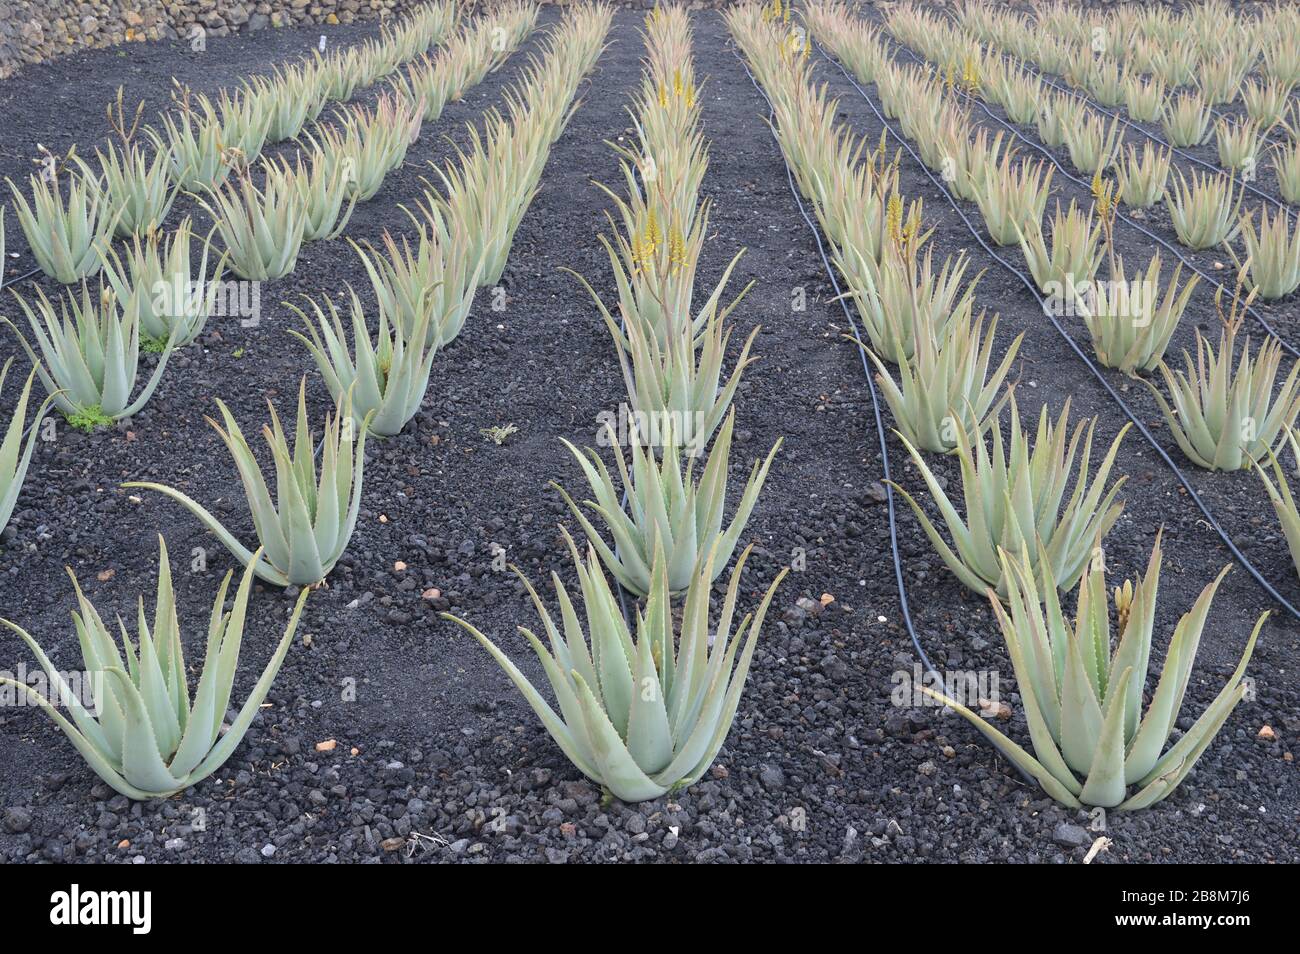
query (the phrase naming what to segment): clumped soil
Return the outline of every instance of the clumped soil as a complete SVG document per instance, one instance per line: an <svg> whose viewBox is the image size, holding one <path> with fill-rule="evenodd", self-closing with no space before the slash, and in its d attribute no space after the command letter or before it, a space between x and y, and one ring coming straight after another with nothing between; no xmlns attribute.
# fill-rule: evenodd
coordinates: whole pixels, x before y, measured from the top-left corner
<svg viewBox="0 0 1300 954"><path fill-rule="evenodd" d="M640 80L640 14L621 12L572 122L552 151L540 192L522 223L499 296L482 292L464 334L439 357L423 410L400 436L367 446L366 491L357 531L337 570L308 601L298 639L247 738L217 774L174 799L133 804L96 780L50 722L33 708L0 712L0 856L9 861L902 861L1080 861L1097 834L1090 816L1063 809L1023 781L968 725L932 709L892 705L897 673L911 674L917 659L900 620L868 383L764 120L767 106L749 81L717 14L695 16L695 57L704 85L703 127L714 145L704 188L713 205L699 280L708 289L742 246L732 288L755 285L737 311L733 350L755 325L762 328L739 395L733 481L781 435L786 439L744 538L755 544L741 596L751 606L780 567L803 557L774 602L733 730L710 773L690 789L638 806L610 803L566 761L489 656L437 612L452 609L498 640L531 677L542 675L515 626L535 623L524 588L493 565L498 547L541 586L552 568L572 580L557 524L573 525L549 480L580 492L582 475L558 438L594 445L600 412L617 407L623 390L611 344L594 305L563 267L576 269L607 294L614 284L599 238L610 202L592 183L622 184L611 142L632 134L625 106ZM329 401L282 301L369 288L352 251L344 240L307 246L293 276L263 286L260 325L214 320L200 343L176 355L149 407L130 423L86 437L64 426L38 451L0 557L2 613L38 636L61 668L78 666L67 564L103 613L126 613L154 581L157 533L168 539L193 662L214 588L233 560L186 512L154 494L133 502L119 484L137 478L171 483L208 505L247 541L252 529L236 473L218 436L203 420L220 396L249 430L265 420L267 398L287 413L305 372L312 419L321 420ZM1295 861L1300 788L1291 757L1300 723L1294 680L1298 627L1275 614L1251 663L1258 697L1238 709L1188 782L1153 811L1107 819L1105 861ZM170 75L207 91L316 45L319 27L210 41L206 55L167 43L88 52L24 72L1 85L0 174L21 175L40 141L54 149L107 136L102 110L118 83L162 108ZM941 254L967 248L984 275L979 302L1001 312L1000 339L1026 331L1018 394L1027 415L1072 397L1075 416L1099 414L1098 440L1109 442L1123 419L1039 314L1032 296L979 249L920 167L903 161L905 192L924 197ZM1119 458L1129 506L1108 542L1115 575L1141 570L1157 525L1167 527L1161 634L1228 559L1157 457L1131 436ZM901 552L921 642L941 670L997 670L1015 737L1026 737L1009 668L987 606L948 575L909 512L899 511ZM411 230L400 208L420 198L421 180L515 77L535 39L434 124L346 230L355 240ZM1179 728L1185 730L1222 684L1265 600L1240 570L1221 589ZM293 595L260 586L252 601L237 693L251 686L289 615ZM1284 550L1248 477L1214 479L1244 489L1213 504L1241 508L1238 523L1274 556L1259 562L1273 580L1290 580ZM856 131L875 139L880 123L830 63L819 69ZM32 266L10 216L11 275ZM27 656L16 638L4 638L0 664L11 669ZM895 475L908 487L919 483L894 440ZM498 446L481 429L513 424L518 430ZM189 573L194 547L206 550L206 570ZM330 31L339 42L367 34L361 27ZM11 334L0 339L0 357L18 352Z"/></svg>

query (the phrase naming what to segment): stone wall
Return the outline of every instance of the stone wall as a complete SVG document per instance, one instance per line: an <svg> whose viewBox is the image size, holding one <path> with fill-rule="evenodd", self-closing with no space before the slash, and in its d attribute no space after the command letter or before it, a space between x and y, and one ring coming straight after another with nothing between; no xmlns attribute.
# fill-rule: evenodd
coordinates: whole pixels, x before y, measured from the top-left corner
<svg viewBox="0 0 1300 954"><path fill-rule="evenodd" d="M396 13L420 4L418 0L205 0L0 0L0 78L10 75L25 63L40 62L81 48L110 46L118 43L190 36L196 23L210 36L223 36L233 32L310 22L348 23Z"/></svg>

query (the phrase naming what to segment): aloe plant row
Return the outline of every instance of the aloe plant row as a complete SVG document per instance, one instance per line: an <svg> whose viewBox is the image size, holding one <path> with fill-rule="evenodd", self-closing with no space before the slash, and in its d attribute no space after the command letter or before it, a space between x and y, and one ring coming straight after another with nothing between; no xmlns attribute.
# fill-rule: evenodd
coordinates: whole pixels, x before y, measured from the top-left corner
<svg viewBox="0 0 1300 954"><path fill-rule="evenodd" d="M1044 291L1058 288L1083 318L1101 362L1130 374L1159 370L1171 398L1147 382L1180 448L1191 462L1208 469L1241 469L1271 450L1295 417L1291 377L1274 393L1283 354L1279 342L1270 340L1252 358L1249 338L1244 342L1237 371L1233 370L1237 328L1254 297L1280 298L1300 287L1300 229L1293 229L1286 211L1260 210L1258 229L1253 214L1239 215L1244 191L1228 176L1193 172L1189 178L1179 175L1165 198L1174 228L1183 244L1196 248L1217 247L1242 234L1243 256L1229 245L1228 251L1238 266L1239 284L1252 293L1244 301L1239 287L1229 317L1221 306L1226 287L1218 285L1215 298L1227 329L1217 350L1197 331L1197 361L1186 355L1186 371L1174 372L1164 363L1164 354L1199 276L1178 290L1179 268L1160 299L1160 255L1154 255L1142 276L1130 282L1114 249L1115 192L1098 170L1093 181L1094 209L1085 217L1077 208L1053 222L1051 248L1034 222L1018 234L1030 270ZM932 15L904 8L890 19L896 30L937 57L969 55L966 39ZM1164 179L1169 159L1148 153L1139 161L1130 149L1128 164L1141 178ZM1103 247L1112 267L1108 283L1091 281L1101 262ZM1153 193L1152 185L1132 182L1121 170L1119 190Z"/></svg>
<svg viewBox="0 0 1300 954"><path fill-rule="evenodd" d="M310 161L304 164L301 150L293 169L284 161L264 164L263 189L253 186L249 175L220 191L210 190L211 204L202 199L217 220L234 273L246 279L279 278L292 270L300 243L339 236L356 204L374 198L388 174L403 163L409 146L419 137L423 122L431 116L428 104L415 96L413 90L395 82L393 89L380 95L373 107L350 106L335 111L336 123L324 124L302 136ZM475 20L456 35L439 60L454 63L455 84L447 93L457 97L512 54L533 28L538 10L534 4L517 2Z"/></svg>
<svg viewBox="0 0 1300 954"><path fill-rule="evenodd" d="M900 432L921 449L951 453L959 447L959 432L973 438L993 427L1011 392L1005 388L1021 339L1013 340L999 361L993 361L997 319L973 313L979 275L970 276L964 251L937 265L920 201L907 205L899 190L897 159L890 160L881 144L873 149L834 122L835 105L812 83L804 53L780 35L788 29L783 17L779 28L770 22L733 20L733 29L773 103L776 135L831 244L833 261L844 280L867 337L861 344L877 368L876 378ZM968 186L1000 164L1001 140L967 143L961 114L919 110L912 115L929 117L936 164L959 153L953 181L965 175ZM845 56L875 47L874 32L854 30L841 7L810 6L808 24ZM920 76L900 76L891 96L933 96L938 91ZM882 83L891 68L870 51L856 60ZM917 129L928 121L919 117L912 128ZM898 366L896 380L887 365Z"/></svg>
<svg viewBox="0 0 1300 954"><path fill-rule="evenodd" d="M298 334L315 359L335 400L334 413L326 418L319 465L306 408L306 380L300 386L297 419L292 444L272 405L271 424L263 432L276 466L275 501L247 440L229 410L219 402L223 423L211 422L231 453L242 480L260 547L248 547L204 506L177 488L150 482L129 483L168 495L188 509L261 578L277 585L315 585L325 578L341 556L355 527L360 500L367 434L395 434L414 414L427 387L435 351L461 328L482 264L473 235L461 221L446 221L437 207L427 207L430 229L422 233L416 252L386 236L387 257L354 245L370 275L378 304L374 338L359 296L350 292L351 351L343 320L333 303L306 302L309 312L291 305L303 319L306 334ZM591 67L609 23L608 8L582 6L571 13L553 43L550 58L534 67L529 103L537 112L523 113L524 99L517 100L517 118L535 138L558 136L555 118L572 96L578 79ZM290 181L294 173L287 165L268 170L266 190L258 190L245 180L245 210L258 213L245 232L250 239L246 261L280 270L292 252L292 243L275 243L260 227L274 207L299 217ZM410 117L407 105L393 99L395 114ZM403 138L411 134L405 120L398 124Z"/></svg>
<svg viewBox="0 0 1300 954"><path fill-rule="evenodd" d="M722 310L719 303L735 262L734 258L703 306L694 312L694 277L708 211L698 192L708 166L708 148L699 130L699 101L692 57L690 19L680 8L657 7L645 17L646 55L641 85L630 112L638 136L634 147L614 147L620 156L628 198L602 185L620 212L609 219L616 232L613 240L603 236L618 288L617 316L582 278L608 327L623 372L627 403L638 420L650 422L659 433L632 433L628 438L633 465L628 468L620 441L612 440L623 499L598 453L567 444L582 468L594 498L586 502L614 541L612 548L574 500L561 489L570 508L613 575L630 593L649 594L656 546L663 545L671 591L685 590L701 558L722 539L715 570L722 573L752 510L777 448L753 469L729 528L722 532L734 408L728 413L758 329L750 334L728 374L723 366L732 329L724 322L740 298ZM713 439L713 449L701 473L694 465Z"/></svg>
<svg viewBox="0 0 1300 954"><path fill-rule="evenodd" d="M946 537L906 489L899 486L946 565L970 587L989 595L1001 625L1030 722L1036 759L953 699L940 697L979 727L1008 757L1062 803L1138 809L1162 800L1185 777L1244 694L1242 677L1264 620L1260 618L1236 672L1193 730L1162 754L1218 580L1211 584L1174 634L1164 678L1147 718L1139 724L1140 693L1124 687L1144 676L1160 544L1137 597L1130 583L1122 591L1120 644L1112 659L1098 553L1123 506L1117 495L1124 478L1107 485L1124 432L1116 437L1095 475L1089 469L1094 422L1077 426L1067 445L1066 410L1054 425L1043 408L1036 438L1021 431L1013 398L1010 453L995 426L991 454L982 438L958 430L964 508L951 500L912 440L906 442L914 465L924 476L948 531ZM956 165L968 175L981 164L951 145L964 119L938 102L948 90L982 91L985 75L967 44L936 26L937 17L898 7L886 18L895 35L948 65L948 83L893 64L871 31L858 28L842 4L810 4L807 21L819 38L846 63L867 68L886 108L919 140L930 136L929 161L960 154ZM1230 333L1219 360L1210 349L1189 376L1178 412L1166 412L1172 428L1189 421L1185 449L1200 440L1227 467L1245 457L1280 452L1276 441L1294 419L1294 383L1289 377L1275 397L1276 357L1270 349L1243 361L1233 380L1231 331L1240 321L1239 297L1224 321ZM1016 230L1031 271L1043 289L1080 279L1084 289L1105 258L1122 283L1125 269L1113 250L1114 192L1097 176L1092 210L1059 210L1049 233L1034 214ZM1137 305L1151 330L1139 332L1114 318L1135 315L1129 306L1082 297L1078 304L1099 348L1130 373L1155 368L1196 281L1179 288L1177 270L1163 300L1152 293ZM1061 691L1063 672L1035 668L1041 658L1070 659L1087 633L1102 678L1087 697ZM1078 584L1080 595L1078 638L1067 640L1057 594ZM1285 529L1296 508L1283 478L1271 480L1260 470ZM1237 426L1247 415L1259 426L1244 436ZM1158 284L1158 255L1148 268L1148 284ZM1077 473L1074 490L1061 508L1071 473ZM752 43L738 34L742 49L753 62ZM802 154L818 152L805 132ZM1265 219L1259 234L1283 228ZM926 235L919 221L902 232ZM902 402L896 392L891 403L897 420ZM956 80L956 64L964 64L962 81ZM901 201L890 218L901 221ZM1208 403L1217 394L1225 407ZM796 168L796 181L810 179Z"/></svg>
<svg viewBox="0 0 1300 954"><path fill-rule="evenodd" d="M415 242L384 232L381 247L353 245L369 277L377 306L369 319L359 294L349 288L351 347L342 317L333 302L306 299L306 309L289 305L302 318L306 334L294 332L310 352L336 402L347 400L353 423L380 438L397 434L418 411L429 384L437 351L460 334L485 269L495 265L485 251L483 237L463 215L452 216L449 206L426 196L409 215L417 230ZM477 82L500 56L501 31L505 31L505 47L512 50L531 31L536 15L535 6L507 7L479 23L464 48L485 60L480 64L460 62L464 83ZM466 174L455 180L466 203L488 204L496 201L496 180L490 175L479 179ZM484 140L476 137L471 152L487 164L487 154L515 131L497 112L488 115L489 134ZM553 132L550 113L535 116L522 98L510 98L516 123ZM401 109L418 121L422 109L409 100L397 99ZM586 28L579 22L578 32L571 26L561 33L561 45ZM529 77L538 83L548 67L535 63ZM552 55L568 55L562 46L551 50ZM585 11L579 15L598 18L599 11Z"/></svg>
<svg viewBox="0 0 1300 954"><path fill-rule="evenodd" d="M552 143L560 136L572 112L579 82L590 71L602 49L613 14L602 4L576 5L563 22L542 41L542 57L532 56L521 81L508 94L505 114L494 108L488 112L483 133L471 126L469 147L457 147L456 157L435 171L439 183L428 182L422 207L431 224L440 219L451 231L462 231L474 244L474 254L465 261L460 279L466 280L476 271L480 287L496 285L503 274L516 231L537 190Z"/></svg>
<svg viewBox="0 0 1300 954"><path fill-rule="evenodd" d="M1162 91L1158 101L1167 101L1163 91L1186 87L1211 106L1227 105L1240 97L1247 102L1278 95L1273 91L1300 80L1300 58L1282 38L1300 22L1294 11L1283 7L1261 12L1260 17L1240 18L1224 4L1191 5L1178 14L1133 8L1083 13L1059 3L1038 9L1033 16L982 2L963 5L959 17L962 27L983 41L1063 76L1110 108L1127 100L1134 118L1156 123L1160 118L1160 106L1148 112L1133 111L1130 93L1139 83ZM1263 75L1258 79L1247 78L1257 69ZM1252 87L1273 89L1252 93Z"/></svg>
<svg viewBox="0 0 1300 954"><path fill-rule="evenodd" d="M1234 28L1215 40L1213 54L1195 67L1196 88L1166 93L1166 86L1178 84L1159 72L1171 61L1164 57L1148 65L1157 75L1144 74L1125 64L1123 76L1129 113L1137 120L1163 123L1165 137L1176 147L1198 146L1213 133L1222 174L1206 174L1194 170L1188 178L1179 173L1169 186L1170 153L1146 142L1140 155L1130 145L1115 165L1121 202L1144 209L1164 199L1178 240L1194 251L1225 247L1264 299L1280 298L1300 286L1300 272L1292 254L1299 246L1289 234L1284 210L1270 223L1267 209L1261 211L1259 233L1253 231L1253 214L1240 211L1246 190L1244 179L1252 178L1264 157L1263 148L1268 132L1283 124L1294 79L1286 69L1259 79L1246 79L1262 49L1268 51L1263 61L1277 64L1280 47L1253 42L1238 45L1243 32ZM1032 26L1017 15L996 11L984 4L969 4L963 9L962 26L981 39L1048 68L1056 64L1044 61L1042 49L1026 38ZM1289 149L1292 142L1271 149L1280 194L1288 201L1300 194ZM1213 106L1234 102L1240 94L1248 116L1238 123L1225 118L1213 122ZM1086 90L1105 105L1111 105L1088 80L1068 75L1067 79ZM1130 44L1116 44L1106 55L1123 56ZM1231 243L1240 236L1241 255ZM1087 122L1100 122L1095 114L1088 114Z"/></svg>
<svg viewBox="0 0 1300 954"><path fill-rule="evenodd" d="M284 274L296 258L298 221L305 219L305 240L336 235L349 213L339 214L344 190L356 192L354 184L336 169L348 160L311 151L320 169L307 176L299 156L298 177L283 176L280 185L299 189L297 204L269 181L261 191L245 181L221 191L231 170L247 171L266 143L295 137L309 119L315 119L329 99L336 71L359 58L368 63L406 60L442 40L459 16L454 2L434 2L366 44L364 54L355 48L276 69L271 77L256 77L234 93L222 89L213 99L175 83L175 110L161 115L159 128L145 127L141 134L154 145L150 156L138 139L143 102L129 119L121 91L108 109L109 121L121 140L97 151L98 171L71 151L61 162L47 153L43 175L29 177L30 199L9 180L20 223L38 267L56 280L69 285L95 276L110 251L112 235L144 240L160 229L179 190L202 190L217 215L230 266L239 276L255 280ZM386 171L404 155L404 140L397 117L381 111L372 117L363 111L348 118L355 125L369 119L360 135L380 131L403 144L385 153ZM374 169L367 156L352 156L349 168ZM268 179L276 176L277 167L269 166Z"/></svg>
<svg viewBox="0 0 1300 954"><path fill-rule="evenodd" d="M81 180L72 182L67 206L59 198L60 178L34 184L35 210L18 197L26 230L46 239L31 245L41 267L64 282L81 281L80 296L69 294L60 314L38 288L35 305L19 298L37 346L17 332L33 364L0 447L0 527L9 517L37 440L36 425L48 406L57 405L75 425L88 426L130 416L148 400L174 347L197 336L213 304L214 287L231 252L221 258L208 280L209 240L204 240L196 292L189 269L192 234L188 219L164 243L158 228L176 191L159 174L170 171L157 159L150 165L124 135L124 149L100 156L102 179L80 161ZM124 633L120 649L73 577L79 609L72 615L96 698L81 700L30 634L10 620L0 621L26 643L42 665L53 691L44 697L25 684L2 680L46 711L102 780L119 792L135 799L161 798L182 790L220 769L243 738L266 697L290 645L309 590L304 589L260 679L228 727L226 723L254 573L282 583L291 575L320 578L347 542L360 494L360 453L339 467L328 450L321 470L329 491L293 493L312 445L301 407L291 478L280 482L285 544L264 559L262 548L244 555L247 567L230 611L224 610L232 576L228 573L215 596L203 669L191 698L166 547L161 542L156 610L150 627L141 602L139 629L134 643ZM163 356L134 399L141 342L154 342ZM32 385L38 375L49 394L25 434L23 428ZM135 237L125 259L106 244L115 221L117 234ZM227 134L244 120L233 100L220 100ZM241 142L249 151L264 136L258 120L241 127ZM303 545L302 516L321 549L315 560ZM340 499L346 504L355 467L355 495L343 516L328 517ZM94 295L87 280L103 266L107 279ZM421 17L425 29L435 22L429 15L450 5L436 5ZM0 371L0 389L11 365ZM350 436L338 442L346 453Z"/></svg>
<svg viewBox="0 0 1300 954"><path fill-rule="evenodd" d="M436 55L424 54L409 64L404 72L393 77L389 83L396 94L427 122L436 122L448 102L460 99L466 91L502 65L535 28L539 10L538 5L522 1L500 5L484 16L467 23L453 35Z"/></svg>
<svg viewBox="0 0 1300 954"><path fill-rule="evenodd" d="M632 406L668 426L660 436L630 434L630 468L616 430L608 424L605 443L614 448L618 485L598 452L566 442L592 491L588 513L555 483L588 538L585 560L573 538L563 531L580 583L588 629L576 622L567 590L555 574L555 591L564 610L561 631L527 578L516 569L542 618L551 649L521 627L546 672L558 713L494 641L466 621L451 616L485 647L518 688L561 749L580 771L628 802L655 798L692 783L708 769L728 735L768 606L786 571L777 574L755 613L731 630L747 548L734 565L716 629L710 629L710 590L735 551L781 441L761 464L755 462L738 506L724 530L729 460L736 410L729 407L740 373L748 362L748 341L725 386L719 380L728 335L716 307L730 267L698 318L691 312L697 245L685 237L700 235L707 212L697 200L707 163L707 148L698 130L698 102L692 62L689 17L680 7L658 7L646 17L646 66L640 94L631 112L639 137L635 148L620 149L628 199L604 189L617 203L625 232L605 244L618 279L621 321L615 319L588 284L618 349ZM605 574L645 602L629 616L622 613ZM716 429L708 461L698 473L695 464ZM703 416L703 426L680 427Z"/></svg>

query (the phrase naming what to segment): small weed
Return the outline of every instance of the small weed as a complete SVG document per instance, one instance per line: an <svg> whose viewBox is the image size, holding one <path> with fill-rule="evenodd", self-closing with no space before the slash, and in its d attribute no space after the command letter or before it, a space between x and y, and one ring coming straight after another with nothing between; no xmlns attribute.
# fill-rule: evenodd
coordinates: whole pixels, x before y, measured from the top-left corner
<svg viewBox="0 0 1300 954"><path fill-rule="evenodd" d="M480 433L486 438L490 439L495 445L499 446L503 445L508 438L519 430L513 423L502 426L496 426L480 429Z"/></svg>
<svg viewBox="0 0 1300 954"><path fill-rule="evenodd" d="M112 425L113 420L103 412L99 406L93 406L65 416L70 426L88 434L93 432L97 427Z"/></svg>

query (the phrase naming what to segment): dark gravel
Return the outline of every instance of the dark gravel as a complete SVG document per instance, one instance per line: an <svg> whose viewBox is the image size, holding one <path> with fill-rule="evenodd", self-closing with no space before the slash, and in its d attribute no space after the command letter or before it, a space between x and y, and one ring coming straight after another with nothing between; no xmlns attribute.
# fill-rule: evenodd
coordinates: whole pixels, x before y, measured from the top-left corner
<svg viewBox="0 0 1300 954"><path fill-rule="evenodd" d="M789 192L761 99L749 82L715 13L696 16L695 58L704 86L704 129L715 144L705 190L715 203L699 281L708 287L741 244L749 248L732 281L758 283L735 316L741 332L763 325L740 395L735 474L784 434L785 443L745 537L757 544L742 587L748 603L798 550L807 563L778 593L732 733L710 773L691 789L644 805L603 804L600 791L569 765L490 658L435 612L451 608L497 638L528 673L541 675L513 628L534 618L522 588L492 567L494 545L538 581L564 562L556 525L566 512L547 481L582 479L557 437L592 443L599 415L622 395L614 354L596 311L561 265L613 287L599 235L608 203L590 181L621 182L608 140L629 135L626 104L639 78L640 14L622 13L572 124L554 147L540 193L522 224L504 281L504 308L493 312L485 294L461 338L439 358L424 409L401 436L369 446L364 505L355 538L328 586L310 596L300 631L263 712L224 769L190 791L162 802L132 803L96 781L48 719L27 708L0 712L0 858L9 861L285 862L518 861L1080 861L1095 837L1091 821L1028 787L965 725L928 709L892 706L893 677L916 662L899 618L868 388L813 244ZM2 611L38 636L60 666L78 663L64 565L72 566L102 613L125 612L152 586L157 532L168 537L192 648L229 557L184 511L155 496L134 505L117 486L128 478L166 481L209 503L247 539L252 533L236 475L218 438L203 421L219 395L249 428L263 420L268 396L285 409L308 362L282 301L302 292L334 294L366 282L345 242L310 245L293 276L263 288L261 326L213 323L203 344L178 355L148 409L127 425L86 438L65 428L37 454L0 560ZM1294 676L1300 628L1275 619L1255 655L1256 702L1241 705L1189 781L1153 811L1108 819L1112 846L1097 861L1295 861L1300 788L1292 760L1300 719ZM171 73L208 88L316 42L318 28L211 42L203 59L166 43L79 54L0 83L0 173L23 173L37 143L88 142L108 132L101 112L118 81L160 97ZM1027 329L1020 393L1027 413L1073 395L1077 415L1101 414L1098 440L1110 441L1120 416L1038 315L1032 298L981 253L919 168L904 162L903 189L924 198L940 252L971 248L976 269L991 265L978 297L1003 315L1002 336ZM1109 540L1116 572L1141 568L1157 525L1167 525L1162 622L1167 629L1226 558L1155 456L1131 437L1121 457L1130 507ZM1011 709L1009 668L987 609L948 575L909 515L900 514L905 569L923 642L941 668L1000 670ZM517 55L426 134L347 230L358 239L405 226L398 205L417 199L426 162L448 154L447 142L500 96L524 59ZM1184 729L1219 688L1264 601L1240 571L1221 590L1180 726ZM239 689L252 685L293 605L289 595L260 587L252 602ZM876 118L833 68L820 69L857 132L876 138ZM1245 477L1239 495L1217 499L1250 535L1261 497ZM500 447L481 437L480 428L513 423L519 430ZM11 269L31 264L10 216ZM207 547L207 572L185 573L190 547ZM1289 581L1287 560L1274 539L1270 578ZM0 665L27 659L16 638L4 638ZM317 420L328 402L314 372L308 394ZM797 287L807 292L807 310L791 311ZM1 336L0 358L16 351L11 336ZM80 82L75 102L60 92ZM1266 723L1277 740L1256 739Z"/></svg>

